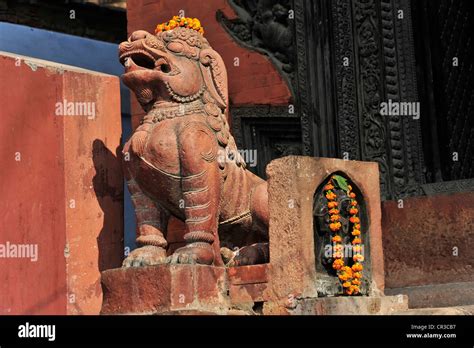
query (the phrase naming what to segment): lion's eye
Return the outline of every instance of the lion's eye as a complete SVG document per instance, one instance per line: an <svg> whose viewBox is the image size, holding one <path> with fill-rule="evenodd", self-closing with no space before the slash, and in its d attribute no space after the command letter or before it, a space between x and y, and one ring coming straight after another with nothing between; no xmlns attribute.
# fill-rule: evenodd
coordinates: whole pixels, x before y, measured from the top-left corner
<svg viewBox="0 0 474 348"><path fill-rule="evenodd" d="M155 65L158 69L165 73L169 73L171 71L171 67L164 58L159 58L161 59L158 59Z"/></svg>
<svg viewBox="0 0 474 348"><path fill-rule="evenodd" d="M171 68L169 64L163 63L165 64L161 64L160 67L161 71L165 73L169 73L171 70Z"/></svg>

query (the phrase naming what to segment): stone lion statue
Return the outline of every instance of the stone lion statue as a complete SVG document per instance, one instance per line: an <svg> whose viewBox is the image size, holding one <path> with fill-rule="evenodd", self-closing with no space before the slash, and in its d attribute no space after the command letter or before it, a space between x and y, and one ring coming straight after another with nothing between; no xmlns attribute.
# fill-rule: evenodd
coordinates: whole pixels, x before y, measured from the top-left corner
<svg viewBox="0 0 474 348"><path fill-rule="evenodd" d="M129 39L119 45L119 59L126 68L122 80L135 94L146 114L123 149L125 174L135 209L138 227L136 240L138 247L123 261L124 268L165 263L192 263L221 266L225 264L238 265L268 262L268 204L267 183L246 169L246 164L238 151L227 120L229 104L227 89L227 75L223 60L218 53L214 51L201 33L191 28L181 26L154 34L142 30L133 32ZM184 238L186 245L178 249L171 255L167 251L167 225L171 215L183 221L186 227Z"/></svg>

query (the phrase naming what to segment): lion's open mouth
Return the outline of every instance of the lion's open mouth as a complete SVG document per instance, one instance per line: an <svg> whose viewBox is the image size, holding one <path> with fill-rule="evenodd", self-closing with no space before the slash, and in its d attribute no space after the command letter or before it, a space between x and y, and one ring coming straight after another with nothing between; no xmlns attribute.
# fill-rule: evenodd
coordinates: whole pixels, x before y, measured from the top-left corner
<svg viewBox="0 0 474 348"><path fill-rule="evenodd" d="M155 60L153 56L149 53L143 50L137 49L126 52L119 57L121 63L128 69L131 63L139 67L146 69L155 69Z"/></svg>

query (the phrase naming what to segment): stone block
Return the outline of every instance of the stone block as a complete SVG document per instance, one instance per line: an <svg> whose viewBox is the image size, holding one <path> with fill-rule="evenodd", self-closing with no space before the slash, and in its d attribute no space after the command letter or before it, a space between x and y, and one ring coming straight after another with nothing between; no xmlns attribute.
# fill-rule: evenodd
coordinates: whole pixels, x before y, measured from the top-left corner
<svg viewBox="0 0 474 348"><path fill-rule="evenodd" d="M102 273L102 285L104 293L104 299L101 314L107 314L225 314L229 308L227 297L227 285L224 267L197 265L177 265L165 264L154 266L135 268L120 268L106 271Z"/></svg>
<svg viewBox="0 0 474 348"><path fill-rule="evenodd" d="M317 189L330 174L337 172L342 172L349 177L360 190L365 200L369 223L369 237L371 269L371 277L380 291L384 288L384 273L381 228L379 173L377 163L353 161L347 161L338 159L289 156L272 161L267 167L267 173L269 188L269 199L270 221L269 235L270 241L270 283L274 299L283 300L296 297L318 297L316 286L317 276L315 264L315 239L313 229L313 197Z"/></svg>
<svg viewBox="0 0 474 348"><path fill-rule="evenodd" d="M395 295L402 294L408 296L409 301L408 302L409 308L423 308L444 307L448 307L468 305L474 305L474 282L462 282L460 283L455 283L435 284L409 287L385 289L385 294L390 295Z"/></svg>
<svg viewBox="0 0 474 348"><path fill-rule="evenodd" d="M1 145L0 152L1 180L0 221L2 228L0 243L37 245L37 260L33 262L26 258L0 257L0 314L99 314L101 304L100 271L120 266L123 254L123 181L120 162L115 155L120 145L121 125L119 81L117 77L55 63L2 52L0 56L2 120L0 124Z"/></svg>

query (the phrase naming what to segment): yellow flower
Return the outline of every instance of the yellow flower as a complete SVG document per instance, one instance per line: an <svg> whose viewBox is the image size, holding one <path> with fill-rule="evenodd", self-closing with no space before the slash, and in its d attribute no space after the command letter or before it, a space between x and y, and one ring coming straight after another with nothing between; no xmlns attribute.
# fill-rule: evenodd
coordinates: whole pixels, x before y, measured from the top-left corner
<svg viewBox="0 0 474 348"><path fill-rule="evenodd" d="M349 282L345 282L341 285L345 288L347 288L351 286L351 283Z"/></svg>
<svg viewBox="0 0 474 348"><path fill-rule="evenodd" d="M354 229L351 234L355 236L357 236L361 234L360 230Z"/></svg>
<svg viewBox="0 0 474 348"><path fill-rule="evenodd" d="M175 28L178 24L175 20L171 19L173 20L170 20L168 24L171 28Z"/></svg>

